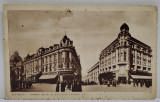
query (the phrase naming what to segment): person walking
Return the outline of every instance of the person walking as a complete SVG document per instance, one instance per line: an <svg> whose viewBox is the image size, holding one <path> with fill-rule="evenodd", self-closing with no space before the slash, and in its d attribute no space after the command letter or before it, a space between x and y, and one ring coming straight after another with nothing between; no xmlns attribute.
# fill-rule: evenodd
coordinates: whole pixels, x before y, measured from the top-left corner
<svg viewBox="0 0 160 102"><path fill-rule="evenodd" d="M75 92L75 88L76 84L75 80L73 80L72 88L72 92Z"/></svg>
<svg viewBox="0 0 160 102"><path fill-rule="evenodd" d="M59 92L59 82L58 80L56 87L56 92Z"/></svg>
<svg viewBox="0 0 160 102"><path fill-rule="evenodd" d="M135 80L133 78L133 87L137 86L135 84Z"/></svg>
<svg viewBox="0 0 160 102"><path fill-rule="evenodd" d="M61 92L65 92L65 83L64 80L61 84Z"/></svg>

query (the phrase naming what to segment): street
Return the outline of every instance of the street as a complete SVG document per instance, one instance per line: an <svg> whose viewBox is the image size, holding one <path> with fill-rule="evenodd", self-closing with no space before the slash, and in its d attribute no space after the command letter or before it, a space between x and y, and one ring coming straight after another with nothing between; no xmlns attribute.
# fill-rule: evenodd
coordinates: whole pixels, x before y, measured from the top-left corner
<svg viewBox="0 0 160 102"><path fill-rule="evenodd" d="M82 92L150 92L152 89L152 87L146 88L145 86L141 87L140 86L138 87L133 87L133 85L125 84L119 84L121 85L117 85L116 87L111 86L109 87L106 85L82 85ZM39 83L38 83L33 84L33 87L26 89L22 89L18 91L20 92L56 92L56 84ZM71 90L69 90L66 88L65 92L71 92Z"/></svg>

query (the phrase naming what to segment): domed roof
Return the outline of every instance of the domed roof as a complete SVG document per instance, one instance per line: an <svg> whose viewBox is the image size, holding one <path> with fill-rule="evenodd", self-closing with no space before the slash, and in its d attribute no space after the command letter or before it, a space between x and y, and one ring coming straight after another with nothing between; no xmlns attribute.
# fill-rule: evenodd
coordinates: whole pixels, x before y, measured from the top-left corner
<svg viewBox="0 0 160 102"><path fill-rule="evenodd" d="M13 64L14 63L16 64L17 67L17 63L18 65L22 65L22 63L23 61L22 61L22 58L19 55L17 51L16 52L14 52L14 55L13 55L10 57L10 64ZM18 63L19 63L19 64ZM20 64L21 63L21 64Z"/></svg>
<svg viewBox="0 0 160 102"><path fill-rule="evenodd" d="M127 24L125 22L120 28L121 31L129 31L129 28Z"/></svg>
<svg viewBox="0 0 160 102"><path fill-rule="evenodd" d="M66 41L70 41L70 39L65 35L62 40L65 44Z"/></svg>
<svg viewBox="0 0 160 102"><path fill-rule="evenodd" d="M65 35L61 41L60 44L61 46L65 45L63 46L72 46L73 42L73 41L70 40L66 35L65 33Z"/></svg>

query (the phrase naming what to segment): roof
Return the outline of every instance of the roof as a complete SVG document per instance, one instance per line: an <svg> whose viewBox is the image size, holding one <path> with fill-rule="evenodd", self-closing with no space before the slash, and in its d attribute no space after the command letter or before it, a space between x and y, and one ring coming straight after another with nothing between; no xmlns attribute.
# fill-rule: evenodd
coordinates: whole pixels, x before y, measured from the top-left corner
<svg viewBox="0 0 160 102"><path fill-rule="evenodd" d="M15 67L19 67L23 65L23 61L21 57L19 55L17 51L13 53L15 54L11 56L10 59L10 64L13 65L13 63Z"/></svg>

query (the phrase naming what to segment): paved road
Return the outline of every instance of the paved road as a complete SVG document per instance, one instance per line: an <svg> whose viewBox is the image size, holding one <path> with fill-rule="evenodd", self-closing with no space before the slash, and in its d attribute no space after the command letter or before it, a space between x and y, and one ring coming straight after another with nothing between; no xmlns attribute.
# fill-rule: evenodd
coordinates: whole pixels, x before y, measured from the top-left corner
<svg viewBox="0 0 160 102"><path fill-rule="evenodd" d="M85 92L118 92L116 91L121 92L150 92L152 89L152 87L148 88L144 87L146 86L142 87L134 87L131 85L125 84L127 85L123 84L119 84L121 85L117 85L117 87L109 87L106 85L85 85L87 86L83 85L82 87L82 91ZM28 89L22 89L21 92L56 92L56 84L51 84L41 83L37 83L32 85L34 86ZM71 92L71 90L67 90L67 89L66 87L66 92Z"/></svg>
<svg viewBox="0 0 160 102"><path fill-rule="evenodd" d="M82 86L83 92L118 92L116 91L121 92L150 92L152 89L152 87L148 88L144 87L146 86L142 87L134 87L131 85L125 84L127 85L123 84L119 84L121 85L117 85L116 87L111 87L113 86L108 87L107 85L92 85Z"/></svg>

